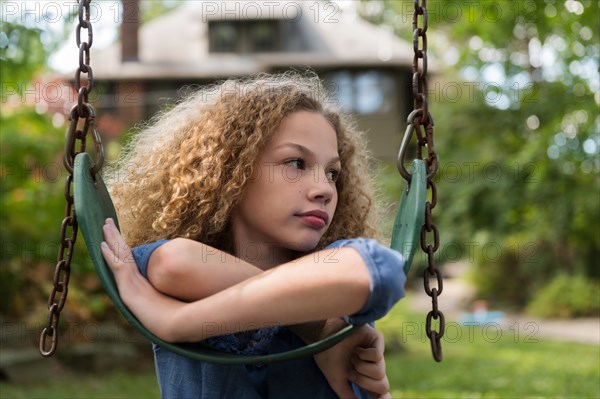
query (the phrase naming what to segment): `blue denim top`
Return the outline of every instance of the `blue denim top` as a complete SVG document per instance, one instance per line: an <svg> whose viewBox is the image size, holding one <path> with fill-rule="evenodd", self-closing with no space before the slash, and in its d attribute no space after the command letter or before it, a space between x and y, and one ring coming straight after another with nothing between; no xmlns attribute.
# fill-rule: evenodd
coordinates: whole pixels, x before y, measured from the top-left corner
<svg viewBox="0 0 600 399"><path fill-rule="evenodd" d="M224 398L247 399L279 398L284 399L301 398L322 399L337 398L312 357L286 362L267 365L241 365L231 366L208 363L186 358L153 345L155 362L162 398L196 398L201 399ZM404 296L405 275L403 269L404 262L400 254L372 239L355 238L344 240L339 240L329 245L326 249L350 247L358 251L365 262L371 278L369 298L363 308L358 313L344 317L344 320L351 324L371 323L384 316L397 301ZM220 350L247 355L259 355L292 350L304 345L303 341L286 327L269 327L256 330L209 338L203 342ZM134 258L141 273L147 278L147 267L152 252L168 240L161 240L153 243L142 245L133 249ZM371 398L368 394L351 383L354 391L358 398Z"/></svg>

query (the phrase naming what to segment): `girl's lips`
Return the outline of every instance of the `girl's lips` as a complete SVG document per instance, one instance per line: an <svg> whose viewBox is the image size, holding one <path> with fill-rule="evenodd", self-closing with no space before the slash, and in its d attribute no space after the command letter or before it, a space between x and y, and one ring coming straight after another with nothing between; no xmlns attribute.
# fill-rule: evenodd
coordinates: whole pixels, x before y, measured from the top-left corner
<svg viewBox="0 0 600 399"><path fill-rule="evenodd" d="M326 212L319 210L314 210L295 215L302 219L305 223L314 228L320 229L326 226L329 220L329 216Z"/></svg>
<svg viewBox="0 0 600 399"><path fill-rule="evenodd" d="M325 227L326 223L323 219L316 216L307 215L305 216L299 216L302 221L311 227L319 229Z"/></svg>

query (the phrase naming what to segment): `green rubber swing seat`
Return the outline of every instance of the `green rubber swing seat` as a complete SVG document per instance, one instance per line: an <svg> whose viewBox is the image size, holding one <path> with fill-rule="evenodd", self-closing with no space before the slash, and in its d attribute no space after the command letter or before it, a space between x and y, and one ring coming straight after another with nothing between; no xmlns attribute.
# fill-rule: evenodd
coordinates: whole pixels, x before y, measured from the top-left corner
<svg viewBox="0 0 600 399"><path fill-rule="evenodd" d="M119 228L117 216L111 199L99 173L94 178L90 171L93 165L91 157L86 153L81 153L76 156L74 163L74 199L77 222L83 234L93 264L107 294L128 323L141 334L152 342L167 350L194 360L230 365L243 364L265 364L292 360L316 354L325 350L338 343L355 331L361 325L350 325L323 340L289 351L273 354L248 356L219 351L201 343L171 343L163 341L144 327L123 302L119 295L113 274L101 255L100 245L103 240L103 226L107 218L112 218ZM392 236L392 247L401 253L406 261L404 268L408 273L420 235L420 231L424 218L426 188L424 163L420 160L414 160L412 166L412 179L407 189L403 191L401 204L397 211Z"/></svg>

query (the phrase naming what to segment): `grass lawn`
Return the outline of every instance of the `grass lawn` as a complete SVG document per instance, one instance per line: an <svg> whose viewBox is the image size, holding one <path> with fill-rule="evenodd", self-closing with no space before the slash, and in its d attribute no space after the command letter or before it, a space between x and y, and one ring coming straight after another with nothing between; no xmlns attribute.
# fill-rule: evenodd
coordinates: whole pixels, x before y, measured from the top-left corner
<svg viewBox="0 0 600 399"><path fill-rule="evenodd" d="M442 340L444 360L437 364L431 357L429 344L424 335L424 315L412 315L402 303L377 325L387 336L389 351L386 355L387 367L393 398L600 398L600 346L550 341L536 337L534 326L505 326L491 325L486 328L479 328L462 326L447 319L446 339ZM109 372L100 376L64 374L58 379L23 385L0 383L0 399L29 398L160 398L154 370L139 373Z"/></svg>
<svg viewBox="0 0 600 399"><path fill-rule="evenodd" d="M125 373L121 371L109 372L102 375L84 375L64 374L61 378L49 379L25 385L19 385L0 383L0 399L7 399L40 399L44 398L51 399L127 399L140 399L161 398L153 368L145 372Z"/></svg>
<svg viewBox="0 0 600 399"><path fill-rule="evenodd" d="M442 339L443 361L439 364L432 359L429 342L424 333L424 315L409 314L401 304L395 308L377 327L386 334L388 344L400 341L400 348L386 353L386 364L394 398L600 398L600 346L545 340L536 335L535 324L504 326L493 324L483 328L463 325L447 320L446 339Z"/></svg>

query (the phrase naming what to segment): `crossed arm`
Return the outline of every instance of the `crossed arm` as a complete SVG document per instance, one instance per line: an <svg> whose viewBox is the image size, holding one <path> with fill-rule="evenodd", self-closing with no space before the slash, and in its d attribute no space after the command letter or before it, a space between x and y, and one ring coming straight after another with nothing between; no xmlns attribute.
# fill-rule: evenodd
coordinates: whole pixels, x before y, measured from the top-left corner
<svg viewBox="0 0 600 399"><path fill-rule="evenodd" d="M130 251L111 220L104 227L105 242L101 246L103 255L113 272L123 301L148 329L164 340L176 342L201 340L213 336L266 326L298 324L356 313L363 307L369 295L370 276L362 258L355 249L345 248L324 251L320 257L307 256L265 272L239 259L192 240L176 239L158 248L151 256L148 266L149 283L137 270ZM338 367L331 361L345 359L346 377L366 389L383 395L389 389L383 359L383 339L372 329L366 327L336 347L314 357L337 394L350 394L347 383L340 384L339 374L329 374L323 369ZM219 262L198 261L200 257L216 256ZM327 329L338 329L342 327L328 324ZM322 334L316 334L313 339L320 339Z"/></svg>

